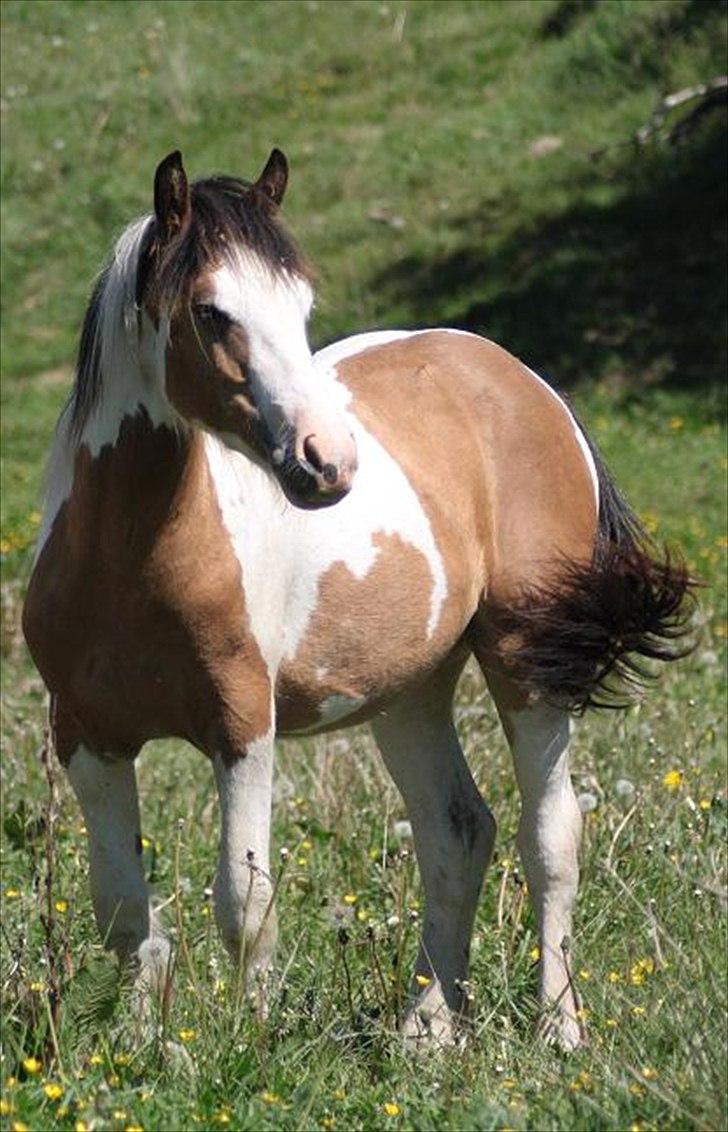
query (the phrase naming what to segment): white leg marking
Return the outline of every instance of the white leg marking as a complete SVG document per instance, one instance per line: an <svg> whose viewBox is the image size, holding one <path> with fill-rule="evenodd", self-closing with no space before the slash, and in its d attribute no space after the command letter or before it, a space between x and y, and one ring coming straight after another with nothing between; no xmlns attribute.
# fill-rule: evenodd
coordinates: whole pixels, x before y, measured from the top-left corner
<svg viewBox="0 0 728 1132"><path fill-rule="evenodd" d="M97 923L104 942L116 951L121 959L137 958L141 966L141 982L160 989L167 975L169 944L154 919L143 869L139 810L135 768L131 760L100 757L80 746L73 754L68 767L68 776L80 805L88 832L92 899Z"/></svg>
<svg viewBox="0 0 728 1132"><path fill-rule="evenodd" d="M412 826L417 858L425 891L426 909L416 975L433 981L423 989L415 976L412 986L413 1003L402 1025L407 1040L452 1044L455 1039L455 1020L457 1012L468 1007L462 983L468 978L469 949L475 912L482 882L495 839L495 821L479 793L466 764L451 717L451 694L428 697L428 689L410 702L397 705L372 725L386 765L403 796Z"/></svg>
<svg viewBox="0 0 728 1132"><path fill-rule="evenodd" d="M572 909L578 886L578 858L582 821L569 773L568 754L570 719L562 710L539 704L510 714L508 718L512 729L512 750L522 802L522 811L517 840L540 930L540 997L545 1008L554 1012L552 1018L545 1017L545 1025L567 1049L579 1044L582 1030L570 979L568 951L572 928Z"/></svg>
<svg viewBox="0 0 728 1132"><path fill-rule="evenodd" d="M245 965L247 985L252 989L269 967L273 957L277 934L276 914L272 903L273 887L269 872L269 849L271 817L274 736L272 732L254 741L233 761L225 761L218 754L213 761L221 808L221 841L219 862L214 888L216 918L222 938L234 961Z"/></svg>

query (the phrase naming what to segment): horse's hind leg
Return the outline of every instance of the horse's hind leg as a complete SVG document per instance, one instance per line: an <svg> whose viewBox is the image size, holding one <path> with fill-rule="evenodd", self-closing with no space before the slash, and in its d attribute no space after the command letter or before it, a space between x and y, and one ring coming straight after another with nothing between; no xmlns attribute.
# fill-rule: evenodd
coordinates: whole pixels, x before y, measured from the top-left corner
<svg viewBox="0 0 728 1132"><path fill-rule="evenodd" d="M480 657L482 666L511 748L522 805L517 841L540 931L540 961L539 992L543 1008L542 1025L544 1033L566 1048L577 1047L583 1036L578 1003L570 972L569 946L572 929L572 911L579 879L578 858L582 821L569 773L568 751L570 720L568 713L542 702L528 703L522 692L490 668L486 657Z"/></svg>
<svg viewBox="0 0 728 1132"><path fill-rule="evenodd" d="M67 767L68 776L81 808L88 833L91 893L97 925L106 946L114 950L122 961L131 961L139 965L138 986L144 990L160 991L167 976L169 949L168 941L155 922L143 868L141 832L135 768L132 758L100 756L81 745L74 752Z"/></svg>
<svg viewBox="0 0 728 1132"><path fill-rule="evenodd" d="M412 824L414 841L426 899L423 929L410 1006L402 1025L405 1038L447 1044L454 1042L456 1017L467 1005L463 984L468 978L469 952L475 911L484 873L490 858L495 836L495 821L479 793L468 768L452 720L452 698L458 673L441 674L428 684L401 698L373 723L374 734L387 767L403 797Z"/></svg>

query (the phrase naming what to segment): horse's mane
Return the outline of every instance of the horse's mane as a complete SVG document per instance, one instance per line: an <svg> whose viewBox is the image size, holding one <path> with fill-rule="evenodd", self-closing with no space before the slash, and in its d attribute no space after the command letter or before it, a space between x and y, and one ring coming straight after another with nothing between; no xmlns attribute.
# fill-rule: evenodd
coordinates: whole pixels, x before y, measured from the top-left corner
<svg viewBox="0 0 728 1132"><path fill-rule="evenodd" d="M149 280L153 276L153 298L158 309L169 311L188 298L191 284L207 267L227 262L239 270L241 253L269 272L272 279L310 278L310 269L275 211L254 196L250 183L220 174L191 184L191 220L182 234L160 253L155 216L146 216L132 222L119 237L110 260L97 278L85 314L80 338L73 389L66 414L70 435L77 443L99 399L105 374L111 374L126 363L137 362L138 321Z"/></svg>

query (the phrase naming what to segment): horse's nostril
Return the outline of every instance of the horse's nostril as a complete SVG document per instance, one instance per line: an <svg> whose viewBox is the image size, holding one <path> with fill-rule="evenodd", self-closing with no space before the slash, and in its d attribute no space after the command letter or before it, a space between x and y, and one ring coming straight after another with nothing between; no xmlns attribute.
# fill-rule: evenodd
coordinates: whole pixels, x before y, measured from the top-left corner
<svg viewBox="0 0 728 1132"><path fill-rule="evenodd" d="M338 471L334 464L327 463L322 466L321 474L325 482L330 485L335 484L338 478Z"/></svg>

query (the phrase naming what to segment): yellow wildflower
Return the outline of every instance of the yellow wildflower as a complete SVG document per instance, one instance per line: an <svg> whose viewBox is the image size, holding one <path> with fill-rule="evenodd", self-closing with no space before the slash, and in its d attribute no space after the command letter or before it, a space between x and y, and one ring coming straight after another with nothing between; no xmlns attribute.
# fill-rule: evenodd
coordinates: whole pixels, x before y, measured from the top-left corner
<svg viewBox="0 0 728 1132"><path fill-rule="evenodd" d="M629 1091L634 1095L640 1097L644 1095L645 1091L642 1085L634 1083L629 1086Z"/></svg>
<svg viewBox="0 0 728 1132"><path fill-rule="evenodd" d="M356 912L356 917L359 922L367 922L369 918L369 913L365 909L361 908Z"/></svg>
<svg viewBox="0 0 728 1132"><path fill-rule="evenodd" d="M658 1077L658 1072L653 1067L647 1066L642 1067L642 1075L645 1079L650 1080L654 1079Z"/></svg>
<svg viewBox="0 0 728 1132"><path fill-rule="evenodd" d="M421 974L417 974L415 980L419 987L425 988L430 985L432 981L431 977L426 976Z"/></svg>
<svg viewBox="0 0 728 1132"><path fill-rule="evenodd" d="M25 1059L22 1064L26 1072L31 1075L36 1075L42 1070L42 1063L37 1059L32 1056Z"/></svg>
<svg viewBox="0 0 728 1132"><path fill-rule="evenodd" d="M607 977L607 981L611 983L616 983L620 981L622 976L619 972L613 970L608 973Z"/></svg>
<svg viewBox="0 0 728 1132"><path fill-rule="evenodd" d="M93 1053L89 1058L90 1064L95 1065L100 1065L104 1063L104 1058L101 1054L97 1053Z"/></svg>
<svg viewBox="0 0 728 1132"><path fill-rule="evenodd" d="M631 1008L631 1014L636 1017L644 1016L645 1012L645 1008L642 1006L635 1006Z"/></svg>
<svg viewBox="0 0 728 1132"><path fill-rule="evenodd" d="M348 905L354 905L357 900L357 895L353 893L346 893L343 898L343 902Z"/></svg>
<svg viewBox="0 0 728 1132"><path fill-rule="evenodd" d="M48 1098L52 1100L57 1100L64 1094L64 1088L61 1084L53 1082L48 1082L43 1087L43 1091Z"/></svg>
<svg viewBox="0 0 728 1132"><path fill-rule="evenodd" d="M663 778L663 784L670 792L676 792L681 786L684 780L684 776L682 772L676 769L666 773Z"/></svg>
<svg viewBox="0 0 728 1132"><path fill-rule="evenodd" d="M183 1028L178 1031L178 1035L181 1041L186 1044L196 1040L198 1033L195 1029L189 1028Z"/></svg>
<svg viewBox="0 0 728 1132"><path fill-rule="evenodd" d="M540 947L536 945L532 947L529 953L530 957L533 961L539 961L541 954Z"/></svg>
<svg viewBox="0 0 728 1132"><path fill-rule="evenodd" d="M11 1113L13 1106L7 1099L3 1098L0 1101L0 1116L5 1116Z"/></svg>
<svg viewBox="0 0 728 1132"><path fill-rule="evenodd" d="M701 810L706 811L711 810L711 800L703 798L699 802L699 806Z"/></svg>
<svg viewBox="0 0 728 1132"><path fill-rule="evenodd" d="M610 1017L610 1018L605 1019L605 1025L609 1028L616 1028L618 1024L616 1019Z"/></svg>
<svg viewBox="0 0 728 1132"><path fill-rule="evenodd" d="M33 992L37 993L41 993L46 990L45 985L42 981L34 981L29 984L29 989Z"/></svg>
<svg viewBox="0 0 728 1132"><path fill-rule="evenodd" d="M113 1118L119 1121L127 1120L127 1114L126 1110L122 1109L114 1110L112 1114Z"/></svg>
<svg viewBox="0 0 728 1132"><path fill-rule="evenodd" d="M125 1126L125 1132L144 1132L143 1126L136 1124L130 1124Z"/></svg>
<svg viewBox="0 0 728 1132"><path fill-rule="evenodd" d="M308 865L308 858L300 855L297 859L298 866L303 868Z"/></svg>
<svg viewBox="0 0 728 1132"><path fill-rule="evenodd" d="M401 1109L397 1103L393 1102L385 1102L383 1105L383 1110L387 1116L394 1117L400 1115Z"/></svg>
<svg viewBox="0 0 728 1132"><path fill-rule="evenodd" d="M646 977L653 974L655 969L654 961L649 957L644 957L636 962L630 969L630 981L632 985L642 985L645 981Z"/></svg>
<svg viewBox="0 0 728 1132"><path fill-rule="evenodd" d="M67 900L57 900L54 904L55 910L60 914L65 914L68 910L69 906Z"/></svg>
<svg viewBox="0 0 728 1132"><path fill-rule="evenodd" d="M146 836L142 836L141 840L142 848L146 849L150 848L153 844L151 839Z"/></svg>
<svg viewBox="0 0 728 1132"><path fill-rule="evenodd" d="M504 1089L511 1090L515 1088L517 1083L515 1079L511 1078L505 1078L502 1082L502 1086Z"/></svg>
<svg viewBox="0 0 728 1132"><path fill-rule="evenodd" d="M327 1132L335 1127L335 1121L333 1117L326 1116L322 1119L321 1124L323 1129L327 1130Z"/></svg>
<svg viewBox="0 0 728 1132"><path fill-rule="evenodd" d="M5 1087L9 1090L14 1089L18 1084L18 1079L14 1076L9 1076L5 1082Z"/></svg>
<svg viewBox="0 0 728 1132"><path fill-rule="evenodd" d="M682 429L684 424L683 418L679 416L674 416L670 418L668 427L672 431L678 431Z"/></svg>
<svg viewBox="0 0 728 1132"><path fill-rule="evenodd" d="M591 972L587 969L579 969L579 977L584 981L589 981L592 977Z"/></svg>
<svg viewBox="0 0 728 1132"><path fill-rule="evenodd" d="M225 1124L230 1123L230 1115L228 1111L222 1108L213 1118L216 1123Z"/></svg>
<svg viewBox="0 0 728 1132"><path fill-rule="evenodd" d="M131 1059L130 1054L121 1052L115 1055L114 1058L114 1063L118 1065L128 1065Z"/></svg>
<svg viewBox="0 0 728 1132"><path fill-rule="evenodd" d="M74 1132L88 1132L88 1126L86 1122L82 1120L77 1120L74 1126Z"/></svg>
<svg viewBox="0 0 728 1132"><path fill-rule="evenodd" d="M261 1095L260 1099L266 1104L271 1105L276 1105L280 1104L280 1098L277 1094L268 1091L264 1091Z"/></svg>
<svg viewBox="0 0 728 1132"><path fill-rule="evenodd" d="M24 1122L20 1121L15 1121L11 1127L12 1132L29 1132L29 1128Z"/></svg>
<svg viewBox="0 0 728 1132"><path fill-rule="evenodd" d="M119 1086L121 1082L120 1078L117 1074L113 1073L107 1077L107 1082L110 1087L115 1088Z"/></svg>
<svg viewBox="0 0 728 1132"><path fill-rule="evenodd" d="M313 847L312 842L306 838L301 844L301 848L306 851L310 851Z"/></svg>
<svg viewBox="0 0 728 1132"><path fill-rule="evenodd" d="M343 1101L346 1095L344 1089L337 1089L334 1093L334 1098L339 1101Z"/></svg>
<svg viewBox="0 0 728 1132"><path fill-rule="evenodd" d="M4 896L5 894L6 899L15 899L21 897L21 892L17 888L10 887L5 890Z"/></svg>

